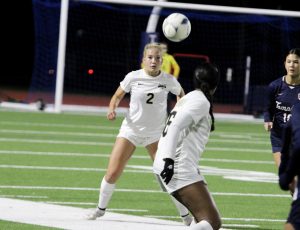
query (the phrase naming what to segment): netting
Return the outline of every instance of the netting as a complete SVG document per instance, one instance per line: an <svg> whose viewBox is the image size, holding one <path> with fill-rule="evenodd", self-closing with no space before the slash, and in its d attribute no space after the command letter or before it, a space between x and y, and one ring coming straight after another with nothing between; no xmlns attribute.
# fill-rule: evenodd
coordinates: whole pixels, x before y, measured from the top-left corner
<svg viewBox="0 0 300 230"><path fill-rule="evenodd" d="M250 86L248 104L253 106L253 100L261 101L262 97L251 97L252 89L263 86L285 73L283 63L285 56L289 49L300 46L300 18L229 13L209 12L194 10L162 9L157 29L159 40L165 40L161 28L162 21L168 15L176 11L184 14L189 17L192 25L192 30L189 38L179 43L169 42L169 53L182 53L208 56L211 62L217 63L221 71L221 82L215 96L215 102L221 104L234 104L243 105L244 97L246 62L247 57L251 57L250 76ZM125 75L130 71L140 68L141 38L146 28L152 7L148 7L77 1L70 1L69 10L67 40L63 99L65 104L67 95L80 95L67 103L79 104L84 102L89 104L88 100L77 100L76 98L91 96L98 98L112 95ZM53 102L55 87L60 5L60 1L56 0L49 1L41 0L34 0L36 44L35 51L35 62L29 99L36 99L38 93L42 93L48 103ZM190 91L189 82L191 77L191 71L198 63L194 57L177 57L182 70L178 80L186 87L185 92ZM251 112L255 108L250 107L244 112Z"/></svg>

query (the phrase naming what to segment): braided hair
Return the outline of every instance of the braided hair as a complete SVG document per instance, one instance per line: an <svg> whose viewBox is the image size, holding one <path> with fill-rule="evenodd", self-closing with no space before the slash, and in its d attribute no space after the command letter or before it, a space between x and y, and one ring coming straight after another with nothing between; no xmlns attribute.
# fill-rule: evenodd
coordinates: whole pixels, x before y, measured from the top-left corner
<svg viewBox="0 0 300 230"><path fill-rule="evenodd" d="M194 86L195 89L200 89L204 94L210 103L210 106L209 113L211 117L212 123L211 127L211 131L214 131L215 127L214 122L215 121L213 113L213 94L219 82L220 76L219 70L218 69L214 64L206 62L204 62L199 65L195 69L193 78Z"/></svg>

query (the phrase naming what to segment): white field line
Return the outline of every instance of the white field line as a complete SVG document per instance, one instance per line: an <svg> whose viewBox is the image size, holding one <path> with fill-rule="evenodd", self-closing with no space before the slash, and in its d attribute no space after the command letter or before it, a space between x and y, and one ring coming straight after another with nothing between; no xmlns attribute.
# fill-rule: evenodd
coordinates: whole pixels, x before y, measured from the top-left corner
<svg viewBox="0 0 300 230"><path fill-rule="evenodd" d="M229 169L207 166L200 166L200 169L203 174L207 176L220 176L226 179L244 181L262 182L271 183L278 183L278 176L274 173L253 171L247 170ZM0 168L16 169L33 170L42 170L69 171L92 172L103 172L107 170L104 168L89 168L67 167L45 166L38 166L16 165L8 165L2 164L4 165L0 165ZM126 173L145 173L152 174L152 166L146 165L127 165L124 171Z"/></svg>
<svg viewBox="0 0 300 230"><path fill-rule="evenodd" d="M119 126L115 126L87 125L68 124L50 123L25 122L5 121L0 121L0 124L14 126L20 127L20 126L41 127L56 127L61 128L61 127L78 129L78 128L83 129L87 129L106 130L114 130L118 131L120 127ZM225 137L229 136L232 138L239 138L268 137L269 135L267 132L266 134L260 133L251 133L233 132L229 131L225 132L220 132L216 131L211 134L213 136L218 136Z"/></svg>
<svg viewBox="0 0 300 230"><path fill-rule="evenodd" d="M51 204L68 205L81 205L97 207L98 203L94 202L72 202L50 201L46 201L45 203ZM125 212L149 212L149 210L141 209L127 209L111 208L107 208L106 211L110 211ZM2 196L2 195L0 196L1 198Z"/></svg>
<svg viewBox="0 0 300 230"><path fill-rule="evenodd" d="M46 139L48 140L40 139L36 139L16 138L0 138L0 142L16 142L29 143L33 143L58 144L70 144L75 145L73 144L80 145L99 145L112 146L114 142L104 142L78 141L62 141L54 140ZM235 140L213 139L211 137L208 143L227 143L246 144L265 145L269 145L269 141L261 141Z"/></svg>
<svg viewBox="0 0 300 230"><path fill-rule="evenodd" d="M110 126L92 125L80 125L68 124L64 124L52 123L54 124L46 123L42 123L28 122L24 122L6 121L0 121L0 124L15 126L21 126L40 127L55 127L74 128L81 128L88 129L107 130L119 130L119 127Z"/></svg>
<svg viewBox="0 0 300 230"><path fill-rule="evenodd" d="M75 132L47 131L36 130L32 130L24 129L26 130L18 129L1 129L0 132L5 133L9 133L24 134L24 133L28 134L49 135L60 135L81 136L98 136L103 137L101 136L108 137L115 137L117 134L117 132L112 134L111 133L107 133L81 132L73 131ZM219 137L223 139L238 139L261 140L265 140L270 137L260 134L252 134L246 133L248 134L238 133L234 134L223 132L221 133L212 133L211 136L214 136Z"/></svg>
<svg viewBox="0 0 300 230"><path fill-rule="evenodd" d="M248 229L250 228L255 229L259 229L259 226L258 225L244 224L222 224L223 227L228 227L242 229Z"/></svg>
<svg viewBox="0 0 300 230"><path fill-rule="evenodd" d="M201 158L201 162L205 161L214 162L219 162L236 163L244 163L249 164L247 163L254 164L274 164L274 162L272 161L265 161L249 160L240 160L228 159L224 159L208 158Z"/></svg>
<svg viewBox="0 0 300 230"><path fill-rule="evenodd" d="M206 151L214 151L219 152L217 151L224 152L242 152L259 153L266 153L271 154L271 150L263 149L256 149L240 148L234 148L218 147L206 147ZM100 143L99 146L101 146Z"/></svg>
<svg viewBox="0 0 300 230"><path fill-rule="evenodd" d="M235 152L242 152L259 153L266 153L271 154L271 148L269 149L261 149L239 148L233 148L217 147L206 147L206 150L211 151L218 151Z"/></svg>
<svg viewBox="0 0 300 230"><path fill-rule="evenodd" d="M98 203L86 202L63 202L47 201L43 203L46 203L50 204L67 205L83 205L90 206L97 207ZM133 212L131 213L138 212L145 212L143 213L149 212L149 210L141 209L127 209L111 208L107 208L106 211L113 212Z"/></svg>
<svg viewBox="0 0 300 230"><path fill-rule="evenodd" d="M25 186L5 185L0 185L1 190L2 189L7 189L36 190L55 190L76 191L94 191L99 192L99 188L94 188L74 187L65 187L45 186ZM266 197L275 198L273 197L282 198L287 198L291 199L291 196L288 194L285 195L281 194L268 194L248 193L230 193L216 192L212 192L210 193L214 196L229 196L250 197ZM124 189L118 188L114 190L117 192L126 192L130 193L134 192L141 193L163 193L163 191L159 190L128 189Z"/></svg>
<svg viewBox="0 0 300 230"><path fill-rule="evenodd" d="M80 171L85 172L83 171L94 172L104 172L107 170L104 168L83 168L67 167L63 167L45 166L33 166L15 165L0 165L0 168L20 169L31 170L50 170L69 171ZM142 170L137 170L125 169L124 172L129 173L153 173L151 172L152 171L140 169Z"/></svg>
<svg viewBox="0 0 300 230"><path fill-rule="evenodd" d="M50 144L54 144L73 145L85 145L102 146L113 146L113 143L111 142L98 142L80 141L69 141L51 140L34 139L18 138L0 138L0 142L8 142L27 143L35 143Z"/></svg>
<svg viewBox="0 0 300 230"><path fill-rule="evenodd" d="M81 208L36 202L4 198L0 198L0 219L16 222L38 225L52 227L69 230L118 230L122 229L127 230L166 230L164 229L173 230L181 230L185 229L182 223L173 221L156 219L154 218L135 216L108 212L98 220L92 221L86 219L88 213L92 210Z"/></svg>
<svg viewBox="0 0 300 230"><path fill-rule="evenodd" d="M46 152L26 151L20 151L4 150L0 150L0 155L3 154L7 154L12 155L10 154L19 155L31 155L52 156L56 156L77 157L90 157L107 158L111 155L107 154L99 153L80 153L60 152ZM236 163L240 163L261 164L274 164L274 162L272 161L266 161L248 160L244 160L226 159L206 158L201 158L201 162L205 161L214 162L221 162ZM147 156L133 155L132 158L141 159L149 159L149 156Z"/></svg>
<svg viewBox="0 0 300 230"><path fill-rule="evenodd" d="M12 126L16 126L18 127L22 126L39 127L59 127L72 128L79 129L77 128L88 129L107 130L119 130L120 127L118 126L114 126L114 124L105 126L99 125L81 125L75 124L55 123L47 123L27 122L22 122L10 121L6 121L2 120L1 122L0 120L0 124ZM212 133L212 135L219 134L230 134L242 136L246 134L243 133L237 132L229 132L231 131L225 132L219 132L215 131L217 132ZM248 135L255 136L259 136L263 134L253 133L248 133L245 135L250 136ZM262 122L262 126L263 128L263 124ZM268 134L265 135L268 136Z"/></svg>
<svg viewBox="0 0 300 230"><path fill-rule="evenodd" d="M267 219L251 218L222 218L223 220L238 221L244 221L249 222L247 221L251 222L249 221L265 222L284 222L287 220L281 219Z"/></svg>
<svg viewBox="0 0 300 230"><path fill-rule="evenodd" d="M267 219L251 218L232 218L222 217L222 220L239 221L252 222L250 221L265 222L284 222L287 220L281 219L282 220L278 219ZM165 216L149 215L144 215L148 217L158 218L175 219L179 218L178 217L174 216Z"/></svg>
<svg viewBox="0 0 300 230"><path fill-rule="evenodd" d="M244 139L269 139L269 135L268 133L262 134L264 133L252 133L244 132L246 133L238 132L229 132L231 131L221 132L216 131L209 134L212 136L217 136L223 138L227 138Z"/></svg>
<svg viewBox="0 0 300 230"><path fill-rule="evenodd" d="M23 195L9 195L1 194L0 197L5 198L22 198L37 199L48 199L48 196L39 196Z"/></svg>
<svg viewBox="0 0 300 230"><path fill-rule="evenodd" d="M115 138L117 134L118 133L113 134L103 133L98 133L80 132L68 132L50 131L46 131L28 130L18 130L4 129L0 129L0 133L5 133L22 134L47 135L52 135L59 136L57 135L68 136L73 136L92 137L100 137Z"/></svg>
<svg viewBox="0 0 300 230"><path fill-rule="evenodd" d="M17 123L5 121L7 122L5 122L1 121L0 124L6 124L18 126L23 125L32 127L36 126L41 127L39 126L46 127L55 127L62 128L60 127L71 128L89 129L91 128L96 129L100 131L107 130L116 130L116 134L107 134L109 137L114 136L116 136L119 129L119 127L109 126L99 126L83 125L61 124L34 123L26 122L15 122ZM217 136L215 137L219 137L223 139L237 139L242 140L240 139L257 140L264 140L268 143L268 135L266 134L249 133L229 132L216 132L211 134L212 137ZM27 130L14 129L16 130L11 129L4 129L0 130L0 132L7 133L5 132L12 133L22 133L46 135L67 135L90 136L95 136L100 135L96 133L82 132L69 132L51 131L31 130L25 129ZM106 134L102 132L105 137L107 135Z"/></svg>
<svg viewBox="0 0 300 230"><path fill-rule="evenodd" d="M246 140L242 139L244 140L236 139L238 140L228 139L220 139L210 138L208 142L209 143L230 143L243 144L247 144L264 145L270 145L270 141L268 140L262 140L264 141L256 140Z"/></svg>
<svg viewBox="0 0 300 230"><path fill-rule="evenodd" d="M93 188L75 187L62 187L44 186L20 186L10 185L0 185L0 188L3 189L19 189L24 190L22 189L33 190L56 190L75 191L95 191L99 192L99 188ZM148 193L163 193L163 191L157 190L149 190L131 189L115 189L116 192L129 192Z"/></svg>

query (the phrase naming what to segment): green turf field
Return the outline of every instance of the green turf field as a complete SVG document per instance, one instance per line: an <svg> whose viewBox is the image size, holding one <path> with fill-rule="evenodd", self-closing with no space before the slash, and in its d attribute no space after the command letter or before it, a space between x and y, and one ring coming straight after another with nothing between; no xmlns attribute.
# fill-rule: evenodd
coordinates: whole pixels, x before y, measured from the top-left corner
<svg viewBox="0 0 300 230"><path fill-rule="evenodd" d="M88 208L93 208L97 206L99 184L105 172L109 155L121 122L122 117L113 122L107 121L105 117L92 115L54 114L4 111L0 110L0 197L6 197ZM224 227L232 229L281 229L288 213L291 201L291 197L288 192L281 191L277 183L277 172L272 157L268 134L264 131L262 123L248 122L236 122L220 121L216 119L216 131L212 133L200 166L221 213ZM180 221L175 208L168 195L161 192L151 170L152 163L145 150L139 147L130 161L124 173L117 184L116 190L108 207L108 211ZM43 227L35 227L0 220L0 229L48 229Z"/></svg>

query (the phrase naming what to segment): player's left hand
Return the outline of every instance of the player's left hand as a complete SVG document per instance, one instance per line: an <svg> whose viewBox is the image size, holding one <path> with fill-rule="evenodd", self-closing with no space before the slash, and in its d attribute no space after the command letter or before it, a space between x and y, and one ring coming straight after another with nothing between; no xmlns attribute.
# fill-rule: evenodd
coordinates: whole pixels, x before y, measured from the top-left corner
<svg viewBox="0 0 300 230"><path fill-rule="evenodd" d="M163 159L165 162L164 168L162 172L160 174L161 178L164 180L166 184L168 184L172 178L174 173L174 160L170 158L167 158Z"/></svg>

